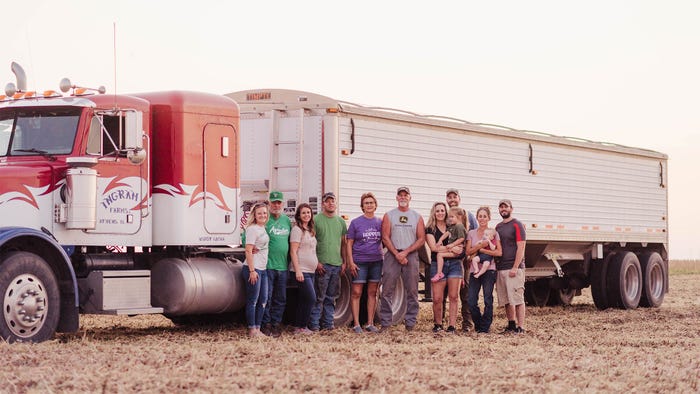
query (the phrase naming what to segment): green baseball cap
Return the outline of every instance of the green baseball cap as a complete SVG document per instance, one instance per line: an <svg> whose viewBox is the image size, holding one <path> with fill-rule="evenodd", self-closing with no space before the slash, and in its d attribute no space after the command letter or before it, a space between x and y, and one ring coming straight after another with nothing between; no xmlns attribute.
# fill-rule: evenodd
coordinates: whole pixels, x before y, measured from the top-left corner
<svg viewBox="0 0 700 394"><path fill-rule="evenodd" d="M283 193L279 191L272 191L269 196L269 200L272 202L276 202L277 201L282 202L283 200Z"/></svg>

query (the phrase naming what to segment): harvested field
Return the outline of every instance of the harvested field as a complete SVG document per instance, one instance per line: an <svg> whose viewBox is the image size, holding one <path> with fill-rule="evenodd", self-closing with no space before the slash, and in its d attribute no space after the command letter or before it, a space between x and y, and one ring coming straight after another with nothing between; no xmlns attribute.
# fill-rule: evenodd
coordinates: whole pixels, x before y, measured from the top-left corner
<svg viewBox="0 0 700 394"><path fill-rule="evenodd" d="M691 265L690 272L672 273L670 279L671 291L659 309L613 310L597 311L587 290L568 307L529 308L526 335L468 334L432 336L430 304L422 304L417 331L407 333L401 326L383 334L361 336L344 329L303 337L286 334L279 338L247 339L243 326L233 325L190 328L177 327L162 316L117 317L82 316L80 332L39 344L0 344L0 355L5 365L0 372L1 392L135 392L322 391L355 392L482 391L521 391L574 392L589 391L698 392L700 387L700 277ZM506 322L500 308L495 318L494 331L500 330Z"/></svg>

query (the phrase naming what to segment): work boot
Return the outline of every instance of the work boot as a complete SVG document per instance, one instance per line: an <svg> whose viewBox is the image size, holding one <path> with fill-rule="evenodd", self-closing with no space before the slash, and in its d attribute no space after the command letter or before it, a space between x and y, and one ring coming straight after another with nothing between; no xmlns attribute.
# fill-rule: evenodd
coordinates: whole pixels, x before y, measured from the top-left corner
<svg viewBox="0 0 700 394"><path fill-rule="evenodd" d="M273 338L277 338L281 336L282 332L282 330L279 324L275 324L274 326L273 324L270 330L270 334Z"/></svg>

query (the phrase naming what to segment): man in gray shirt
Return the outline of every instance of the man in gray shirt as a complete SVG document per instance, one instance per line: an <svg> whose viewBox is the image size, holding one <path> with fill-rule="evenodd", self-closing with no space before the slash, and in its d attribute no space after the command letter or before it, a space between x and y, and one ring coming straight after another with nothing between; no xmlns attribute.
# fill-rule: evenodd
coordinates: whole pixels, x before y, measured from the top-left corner
<svg viewBox="0 0 700 394"><path fill-rule="evenodd" d="M382 286L380 316L383 331L389 328L393 323L392 302L398 278L402 277L407 307L405 318L405 326L407 331L412 331L416 323L419 310L418 297L419 268L418 249L424 247L425 241L425 227L423 219L419 213L409 208L411 197L409 187L402 186L397 189L397 197L398 207L391 210L384 215L382 222L382 238L384 245L388 250L384 257L382 276Z"/></svg>

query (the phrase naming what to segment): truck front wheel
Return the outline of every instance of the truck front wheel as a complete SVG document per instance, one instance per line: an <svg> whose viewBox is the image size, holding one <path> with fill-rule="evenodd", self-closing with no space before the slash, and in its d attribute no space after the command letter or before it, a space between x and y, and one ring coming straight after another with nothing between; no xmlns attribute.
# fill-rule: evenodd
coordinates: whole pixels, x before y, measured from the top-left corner
<svg viewBox="0 0 700 394"><path fill-rule="evenodd" d="M60 308L60 295L55 275L44 260L36 254L25 252L13 252L4 256L3 260L0 266L0 290L3 297L3 317L0 321L0 336L9 342L40 342L50 339L55 333L58 321Z"/></svg>

